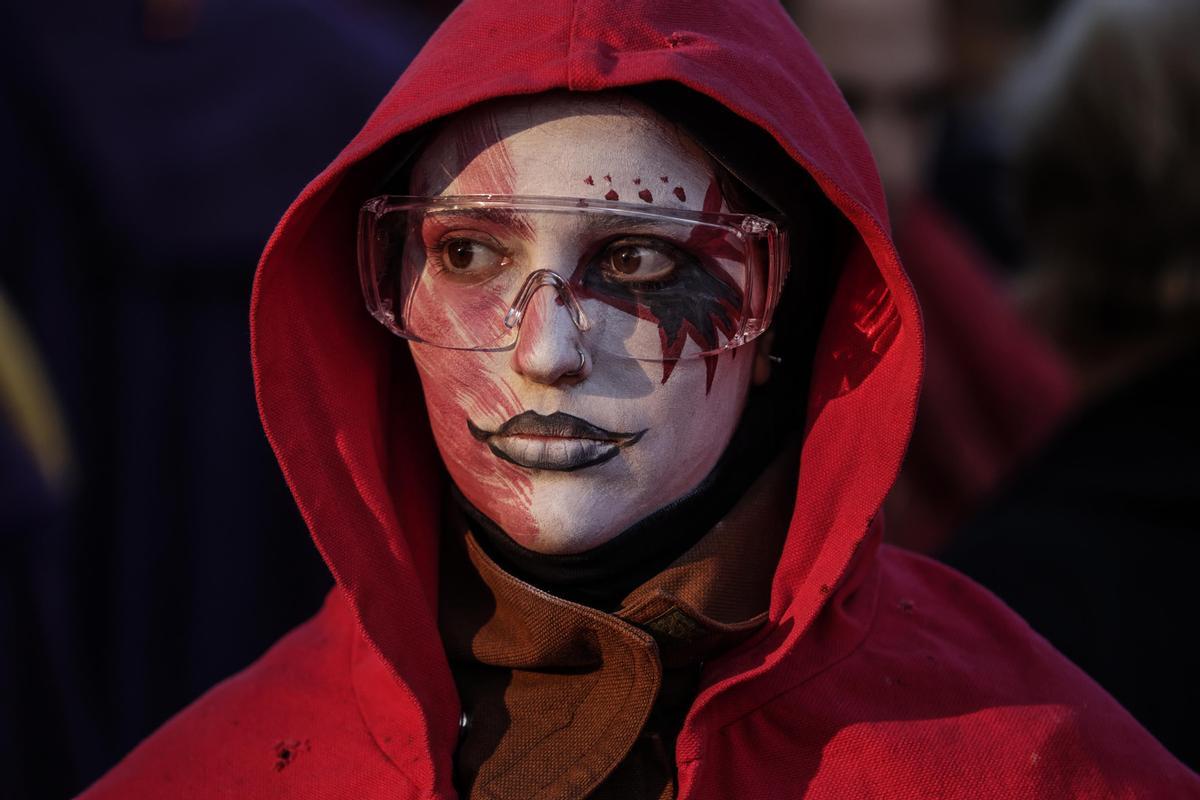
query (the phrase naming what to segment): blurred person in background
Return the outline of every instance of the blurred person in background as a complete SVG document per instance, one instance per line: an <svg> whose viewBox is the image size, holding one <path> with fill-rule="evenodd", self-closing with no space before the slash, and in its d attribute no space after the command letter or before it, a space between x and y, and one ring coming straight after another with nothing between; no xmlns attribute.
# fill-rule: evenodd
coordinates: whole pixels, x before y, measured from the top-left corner
<svg viewBox="0 0 1200 800"><path fill-rule="evenodd" d="M997 592L1038 630L1109 690L1177 755L1192 765L1200 764L1200 741L1193 722L1200 705L1200 659L1194 646L1195 566L1200 560L1200 525L1195 514L1200 495L1200 425L1196 384L1200 363L1200 52L1200 5L1191 0L1079 0L1071 4L1014 82L1010 102L1019 159L1019 202L1034 258L1027 289L1030 312L1068 357L1084 405L997 502L963 532L947 559Z"/></svg>
<svg viewBox="0 0 1200 800"><path fill-rule="evenodd" d="M0 726L22 733L21 748L4 747L5 772L28 777L0 791L5 798L64 797L81 789L143 736L217 680L241 666L318 605L330 581L313 552L258 424L251 386L245 319L253 270L262 244L290 198L318 170L328 151L356 128L444 11L446 4L259 0L127 0L117 3L5 3L0 9L0 134L5 180L0 186L0 279L41 360L75 446L75 481L52 496L49 519L25 528L11 520L45 488L23 447L6 440L5 469L26 482L5 480L0 538L5 550L15 587L53 612L34 617L22 599L0 645L0 671L16 688Z"/></svg>
<svg viewBox="0 0 1200 800"><path fill-rule="evenodd" d="M1042 441L1071 403L1067 372L1049 346L1024 324L995 277L989 261L927 189L931 161L937 142L958 54L951 47L946 0L789 0L788 8L829 69L864 129L883 182L902 259L920 298L927 331L927 368L917 423L905 466L887 504L887 536L892 542L925 552L936 552L1021 459Z"/></svg>
<svg viewBox="0 0 1200 800"><path fill-rule="evenodd" d="M947 0L942 3L949 61L946 101L941 129L931 168L930 188L950 215L968 231L972 239L988 254L990 264L1010 279L1025 267L1025 246L1012 199L1012 154L1000 107L1004 83L1013 68L1028 52L1061 0Z"/></svg>

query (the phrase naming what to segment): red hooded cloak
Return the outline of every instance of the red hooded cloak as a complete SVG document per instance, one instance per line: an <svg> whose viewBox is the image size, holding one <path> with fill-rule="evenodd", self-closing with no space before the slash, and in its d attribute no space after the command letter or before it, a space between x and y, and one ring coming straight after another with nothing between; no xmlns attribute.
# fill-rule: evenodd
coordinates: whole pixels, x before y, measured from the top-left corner
<svg viewBox="0 0 1200 800"><path fill-rule="evenodd" d="M878 510L897 473L912 427L922 369L922 329L917 303L889 237L884 197L866 143L838 91L781 7L772 0L468 0L447 20L341 155L303 191L279 224L260 262L252 302L252 354L262 422L302 514L337 582L323 609L247 669L219 685L153 735L85 794L86 798L449 798L460 705L437 630L437 543L444 474L431 440L416 374L404 348L364 312L355 271L355 211L379 178L380 153L396 136L488 98L558 89L587 92L667 80L706 96L767 133L814 181L856 232L828 313L812 372L795 507L772 588L769 621L756 635L705 666L699 692L676 743L680 798L856 797L1200 797L1200 783L1099 688L987 592L939 563L880 544Z"/></svg>

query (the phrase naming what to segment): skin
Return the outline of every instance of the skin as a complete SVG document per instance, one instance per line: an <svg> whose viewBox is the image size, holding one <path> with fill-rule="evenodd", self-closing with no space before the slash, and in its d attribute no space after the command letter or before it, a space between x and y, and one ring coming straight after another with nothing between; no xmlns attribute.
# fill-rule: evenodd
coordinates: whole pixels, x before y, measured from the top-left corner
<svg viewBox="0 0 1200 800"><path fill-rule="evenodd" d="M434 437L452 479L467 498L521 545L541 553L578 553L596 547L663 506L691 492L712 469L737 426L751 380L767 380L770 363L747 344L742 358L686 359L670 365L621 357L595 348L592 339L577 328L553 287L542 287L528 303L515 348L497 352L458 351L409 342L420 375ZM706 154L664 118L623 95L548 95L495 102L467 110L442 129L413 166L412 192L435 195L490 193L599 199L615 197L648 206L702 210L706 204L730 211L719 194L714 168ZM515 461L595 446L575 431L487 438L527 411L544 416L566 415L627 438L599 463L568 470L523 466ZM578 256L570 232L547 225L526 230L524 245L531 262L569 277ZM444 324L471 324L448 318Z"/></svg>
<svg viewBox="0 0 1200 800"><path fill-rule="evenodd" d="M798 24L839 85L860 122L875 157L894 218L902 218L910 200L921 187L924 168L936 136L939 101L948 78L949 61L938 0L790 0L789 7Z"/></svg>

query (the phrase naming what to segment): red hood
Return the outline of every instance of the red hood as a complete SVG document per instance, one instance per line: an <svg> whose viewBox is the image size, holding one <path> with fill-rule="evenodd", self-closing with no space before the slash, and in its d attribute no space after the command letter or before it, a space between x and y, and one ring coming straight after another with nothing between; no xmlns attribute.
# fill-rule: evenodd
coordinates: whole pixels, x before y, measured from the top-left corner
<svg viewBox="0 0 1200 800"><path fill-rule="evenodd" d="M293 203L271 239L259 267L252 304L252 348L258 400L264 427L314 539L359 620L365 639L406 682L403 717L421 720L432 751L452 751L454 687L440 647L436 646L436 543L444 472L432 442L416 374L405 347L365 313L354 265L356 211L382 173L383 149L393 138L485 99L557 89L593 91L667 80L707 96L771 135L784 157L805 170L858 234L843 265L821 265L841 272L813 370L808 423L790 532L773 588L770 631L737 679L772 668L799 640L851 563L897 473L913 423L922 367L922 330L917 304L889 237L885 201L866 143L835 85L776 0L623 0L489 0L467 1L442 26L348 147ZM875 547L864 547L858 561L873 558Z"/></svg>

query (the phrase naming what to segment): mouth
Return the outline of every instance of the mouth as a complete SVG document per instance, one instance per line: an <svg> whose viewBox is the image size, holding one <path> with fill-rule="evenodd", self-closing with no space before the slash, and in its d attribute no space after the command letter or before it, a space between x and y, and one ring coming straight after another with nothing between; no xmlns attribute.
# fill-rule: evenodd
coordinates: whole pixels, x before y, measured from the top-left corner
<svg viewBox="0 0 1200 800"><path fill-rule="evenodd" d="M601 464L617 456L623 448L636 444L646 432L622 433L609 431L577 417L561 412L544 416L532 411L526 411L509 419L494 431L486 431L467 419L468 429L473 437L486 444L492 453L503 460L525 468L561 471L572 471Z"/></svg>

